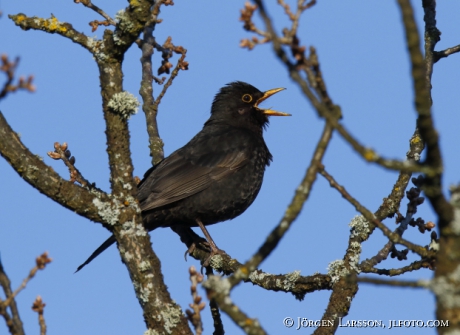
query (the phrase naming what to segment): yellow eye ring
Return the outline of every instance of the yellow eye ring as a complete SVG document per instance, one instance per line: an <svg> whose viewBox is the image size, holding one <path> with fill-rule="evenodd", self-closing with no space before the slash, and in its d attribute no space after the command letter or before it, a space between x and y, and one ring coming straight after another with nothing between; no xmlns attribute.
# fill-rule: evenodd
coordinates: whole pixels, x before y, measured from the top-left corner
<svg viewBox="0 0 460 335"><path fill-rule="evenodd" d="M253 99L251 95L249 94L244 94L242 97L242 101L246 103L250 103Z"/></svg>

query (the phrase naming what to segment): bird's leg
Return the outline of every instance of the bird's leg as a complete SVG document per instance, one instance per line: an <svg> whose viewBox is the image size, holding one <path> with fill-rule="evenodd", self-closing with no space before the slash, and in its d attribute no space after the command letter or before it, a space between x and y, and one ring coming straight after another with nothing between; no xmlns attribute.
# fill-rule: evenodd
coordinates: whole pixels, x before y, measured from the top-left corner
<svg viewBox="0 0 460 335"><path fill-rule="evenodd" d="M211 249L210 255L205 261L203 264L204 268L205 267L209 266L211 258L215 255L220 254L226 254L224 250L219 249L215 243L204 225L201 221L201 220L197 218L196 221L205 236L206 239Z"/></svg>

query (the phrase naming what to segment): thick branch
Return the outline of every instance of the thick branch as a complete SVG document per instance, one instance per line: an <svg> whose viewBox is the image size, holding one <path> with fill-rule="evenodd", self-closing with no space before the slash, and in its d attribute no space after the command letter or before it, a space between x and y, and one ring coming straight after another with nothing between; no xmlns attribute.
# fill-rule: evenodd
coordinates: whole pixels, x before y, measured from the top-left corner
<svg viewBox="0 0 460 335"><path fill-rule="evenodd" d="M24 14L20 13L16 15L9 15L8 17L13 20L14 23L21 28L26 31L30 29L35 30L44 31L48 33L54 34L56 33L71 40L73 42L79 44L94 54L99 50L100 45L98 42L82 33L75 30L71 24L64 22L60 22L53 14L50 18L46 19L34 16L32 17L28 17Z"/></svg>
<svg viewBox="0 0 460 335"><path fill-rule="evenodd" d="M304 296L308 293L320 290L326 290L331 288L331 278L327 275L318 274L311 276L300 276L300 273L294 272L286 274L275 275L257 269L244 276L243 282L251 283L267 290L289 292L293 294L297 299L302 300ZM234 273L244 265L227 255L227 254L214 256L211 260L211 267L215 270L228 275ZM201 238L190 228L177 226L173 229L180 237L182 242L189 248L196 241ZM210 253L199 244L190 255L202 263L209 258Z"/></svg>
<svg viewBox="0 0 460 335"><path fill-rule="evenodd" d="M130 148L130 138L127 117L119 114L115 108L108 107L110 101L117 93L122 92L122 79L121 62L114 58L109 61L99 61L101 92L104 117L106 123L107 151L109 158L112 193L113 198L126 205L120 208L117 217L117 224L113 227L113 232L118 244L119 251L122 259L128 269L139 302L144 312L144 318L148 328L159 333L163 332L167 324L172 334L192 334L180 307L172 300L162 277L160 261L152 249L148 233L143 226L141 213L136 198L135 199L137 187L132 174L133 170Z"/></svg>
<svg viewBox="0 0 460 335"><path fill-rule="evenodd" d="M99 222L108 227L109 221L105 215L103 208L99 204L110 200L106 193L93 193L62 178L38 156L30 152L20 140L18 135L13 131L0 111L0 153L9 163L16 172L27 182L36 189L61 205L92 221Z"/></svg>

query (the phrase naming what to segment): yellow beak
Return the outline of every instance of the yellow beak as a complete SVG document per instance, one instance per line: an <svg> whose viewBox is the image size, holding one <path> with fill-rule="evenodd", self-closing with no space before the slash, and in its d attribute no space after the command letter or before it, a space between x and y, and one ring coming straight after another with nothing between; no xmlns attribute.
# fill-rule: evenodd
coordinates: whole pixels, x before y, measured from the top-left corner
<svg viewBox="0 0 460 335"><path fill-rule="evenodd" d="M259 104L271 96L285 89L286 88L276 88L264 92L263 96L259 99L256 102L254 106L260 110L261 110L263 114L270 116L291 116L291 114L290 114L269 109L263 109L257 106L259 105Z"/></svg>

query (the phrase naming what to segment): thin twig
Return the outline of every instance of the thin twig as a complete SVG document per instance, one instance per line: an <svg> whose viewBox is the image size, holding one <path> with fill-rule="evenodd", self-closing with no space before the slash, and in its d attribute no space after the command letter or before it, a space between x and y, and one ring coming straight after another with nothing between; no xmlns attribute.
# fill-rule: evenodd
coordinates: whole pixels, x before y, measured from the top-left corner
<svg viewBox="0 0 460 335"><path fill-rule="evenodd" d="M32 310L38 313L39 319L40 331L40 335L46 335L46 323L44 317L44 308L46 305L40 296L38 296L34 302L32 308Z"/></svg>
<svg viewBox="0 0 460 335"><path fill-rule="evenodd" d="M161 92L156 99L154 103L154 107L158 108L158 106L161 102L161 100L164 96L166 93L167 89L171 86L173 81L178 74L180 70L187 70L188 68L188 64L185 60L187 50L183 49L182 55L179 59L175 67L163 88Z"/></svg>
<svg viewBox="0 0 460 335"><path fill-rule="evenodd" d="M433 262L435 259L434 257L430 259L424 259L413 262L406 266L400 268L392 269L379 269L374 267L363 262L360 265L360 269L362 273L371 273L375 274L388 276L392 277L394 276L398 276L405 273L414 271L418 270L422 268L426 268L433 269Z"/></svg>
<svg viewBox="0 0 460 335"><path fill-rule="evenodd" d="M460 52L460 45L457 45L457 46L445 49L446 50L438 51L434 51L434 64L442 58L445 58L452 54Z"/></svg>
<svg viewBox="0 0 460 335"><path fill-rule="evenodd" d="M9 306L11 312L11 316L9 315L6 307L0 298L0 315L2 315L5 320L9 330L10 334L25 335L24 330L15 299L12 299ZM0 260L0 286L2 286L5 296L8 297L12 295L11 283L8 276L5 271L2 263Z"/></svg>
<svg viewBox="0 0 460 335"><path fill-rule="evenodd" d="M375 218L374 214L361 204L347 192L345 188L337 183L333 177L325 171L324 167L320 167L319 173L329 181L330 185L334 188L349 202L354 206L356 210L362 214L369 222L373 224L383 232L385 236L389 238L392 242L397 244L401 244L405 246L410 250L418 254L423 257L428 257L431 255L429 251L422 247L412 243L402 238L396 233L394 233L389 229L380 221L376 218Z"/></svg>
<svg viewBox="0 0 460 335"><path fill-rule="evenodd" d="M47 153L50 158L57 160L62 160L69 170L70 174L70 182L77 182L83 187L96 190L101 192L103 191L95 187L95 183L91 183L83 177L81 173L75 166L75 157L71 156L71 152L68 149L68 145L65 141L62 145L58 142L55 142L54 145L55 151Z"/></svg>
<svg viewBox="0 0 460 335"><path fill-rule="evenodd" d="M361 283L366 283L378 285L390 286L397 287L401 287L420 288L429 289L429 281L420 280L418 281L414 281L392 280L387 280L375 278L359 276L356 280Z"/></svg>
<svg viewBox="0 0 460 335"><path fill-rule="evenodd" d="M215 299L211 298L210 300L209 298L209 305L211 313L211 315L213 319L214 330L213 335L224 335L225 333L223 323L221 317L221 316L218 305ZM208 278L214 275L212 268L210 266L206 267L206 274Z"/></svg>
<svg viewBox="0 0 460 335"><path fill-rule="evenodd" d="M164 157L164 144L160 137L158 128L157 119L158 110L161 100L177 75L180 69L187 70L188 63L184 61L187 50L180 46L176 47L171 42L171 37L168 37L163 47L157 43L153 33L157 23L162 22L158 17L161 5L172 5L172 2L168 0L157 0L153 6L149 20L145 23L143 34L143 40L138 40L138 44L142 51L141 61L142 69L142 77L140 90L140 94L143 100L143 110L145 114L149 139L150 154L152 158L152 165L158 164ZM153 95L153 79L158 84L162 85L167 77L159 78L153 75L152 64L152 56L155 49L162 54L162 64L158 70L158 74L167 73L172 65L168 59L173 56L173 52L182 54L182 55L167 82L155 101Z"/></svg>
<svg viewBox="0 0 460 335"><path fill-rule="evenodd" d="M411 222L413 216L416 212L416 207L422 203L424 199L419 197L421 190L417 187L412 189L406 194L410 200L407 207L406 216L404 217L397 212L399 218L400 216L402 220L399 225L393 232L401 236L402 236L408 227ZM389 241L375 256L369 259L364 260L361 264L365 263L369 266L374 266L378 264L387 258L390 252L396 252L395 246L393 242ZM416 183L419 179L415 179ZM419 176L422 180L421 176Z"/></svg>
<svg viewBox="0 0 460 335"><path fill-rule="evenodd" d="M203 281L203 276L197 272L194 266L191 266L189 269L190 278L192 285L191 284L192 303L188 305L193 309L191 310L188 309L185 311L188 319L192 324L196 332L196 335L201 335L203 332L203 325L201 317L201 311L205 308L205 304L202 300L201 296L197 293L197 285Z"/></svg>
<svg viewBox="0 0 460 335"><path fill-rule="evenodd" d="M156 1L149 20L145 25L143 33L143 38L138 44L142 51L142 55L140 59L142 67L142 78L139 92L143 100L142 108L146 118L147 130L149 137L150 156L152 157L152 165L154 165L161 161L164 157L164 153L163 148L164 144L160 137L157 122L157 116L158 108L154 108L153 88L152 84L154 78L152 68L152 57L156 43L153 32L158 22L159 7L160 7L163 1ZM160 83L157 78L157 83Z"/></svg>
<svg viewBox="0 0 460 335"><path fill-rule="evenodd" d="M9 296L6 299L3 303L4 307L8 306L15 298L19 292L23 290L26 286L29 281L34 277L38 270L42 270L47 266L45 265L49 263L53 260L52 259L48 257L48 253L46 252L40 256L36 258L36 265L35 267L31 269L28 276L24 279L21 285Z"/></svg>
<svg viewBox="0 0 460 335"><path fill-rule="evenodd" d="M75 3L82 3L84 6L89 8L99 14L107 20L111 25L116 26L116 22L107 14L101 9L97 6L93 4L90 0L74 0Z"/></svg>
<svg viewBox="0 0 460 335"><path fill-rule="evenodd" d="M3 54L1 57L1 61L0 72L4 72L6 74L7 78L6 82L4 83L3 87L0 91L0 100L4 98L8 94L11 92L14 92L21 89L26 90L30 92L34 92L36 87L32 84L34 76L30 76L26 79L20 77L17 84L13 84L15 77L15 71L19 63L19 56L13 61L9 61L7 55Z"/></svg>
<svg viewBox="0 0 460 335"><path fill-rule="evenodd" d="M257 319L251 318L236 305L230 298L230 284L227 278L222 278L218 276L209 276L207 280L203 283L203 287L206 289L208 298L216 301L220 309L226 313L246 334L257 335L266 335L265 331L260 324Z"/></svg>

